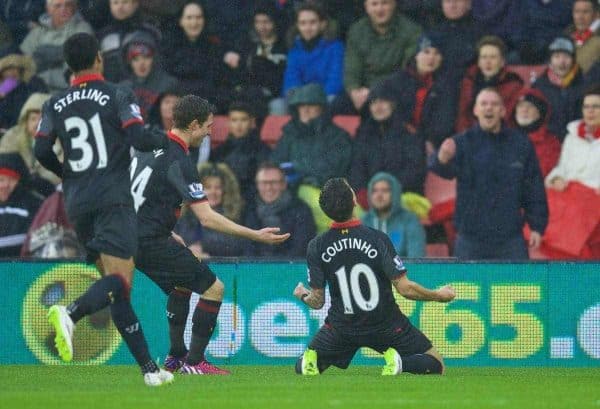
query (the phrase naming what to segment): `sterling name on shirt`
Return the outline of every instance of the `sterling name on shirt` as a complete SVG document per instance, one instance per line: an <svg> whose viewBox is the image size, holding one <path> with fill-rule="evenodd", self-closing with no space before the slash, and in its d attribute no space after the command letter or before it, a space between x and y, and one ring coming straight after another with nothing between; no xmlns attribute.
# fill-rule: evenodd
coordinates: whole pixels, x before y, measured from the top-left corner
<svg viewBox="0 0 600 409"><path fill-rule="evenodd" d="M336 254L341 252L344 250L349 250L354 249L359 250L367 255L371 260L377 257L378 253L377 249L370 243L365 240L358 238L343 238L332 243L332 245L328 246L322 254L321 258L324 262L329 263Z"/></svg>
<svg viewBox="0 0 600 409"><path fill-rule="evenodd" d="M53 106L54 109L59 113L67 106L76 101L85 100L92 100L96 102L101 106L105 106L108 102L110 100L110 96L105 94L100 90L91 88L92 89L87 89L79 90L75 90L69 93L64 97L57 100Z"/></svg>

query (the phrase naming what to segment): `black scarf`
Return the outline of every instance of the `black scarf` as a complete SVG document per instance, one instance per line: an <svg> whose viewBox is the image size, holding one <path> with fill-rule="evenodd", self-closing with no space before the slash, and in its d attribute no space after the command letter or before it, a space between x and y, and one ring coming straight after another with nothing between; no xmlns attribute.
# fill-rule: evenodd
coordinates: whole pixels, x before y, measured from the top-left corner
<svg viewBox="0 0 600 409"><path fill-rule="evenodd" d="M256 211L258 217L264 227L282 227L281 216L282 212L290 206L292 199L292 194L287 190L282 193L282 194L277 200L269 204L265 203L259 198L257 198Z"/></svg>

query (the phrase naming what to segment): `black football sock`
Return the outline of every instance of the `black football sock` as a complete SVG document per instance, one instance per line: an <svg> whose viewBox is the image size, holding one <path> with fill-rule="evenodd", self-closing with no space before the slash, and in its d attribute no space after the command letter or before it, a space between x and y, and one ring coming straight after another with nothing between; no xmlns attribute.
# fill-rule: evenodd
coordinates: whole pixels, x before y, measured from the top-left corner
<svg viewBox="0 0 600 409"><path fill-rule="evenodd" d="M184 292L174 289L169 295L167 302L167 315L169 324L170 348L169 355L176 357L184 357L188 352L184 342L184 333L188 315L189 313L189 302L191 294L190 292Z"/></svg>
<svg viewBox="0 0 600 409"><path fill-rule="evenodd" d="M195 365L205 359L204 354L207 346L216 326L217 318L221 304L220 301L205 300L201 298L198 303L192 319L192 336L187 363L191 365Z"/></svg>
<svg viewBox="0 0 600 409"><path fill-rule="evenodd" d="M121 275L117 274L112 274L103 277L92 284L84 294L67 306L67 310L74 323L76 323L85 316L90 315L109 305L114 294L120 291L124 286L128 287Z"/></svg>
<svg viewBox="0 0 600 409"><path fill-rule="evenodd" d="M402 372L406 372L416 374L442 374L442 364L434 357L428 354L416 354L409 356L401 357L402 361Z"/></svg>
<svg viewBox="0 0 600 409"><path fill-rule="evenodd" d="M110 307L113 321L115 325L141 369L142 373L155 372L159 369L155 362L152 361L146 340L143 333L141 325L128 299L116 300Z"/></svg>

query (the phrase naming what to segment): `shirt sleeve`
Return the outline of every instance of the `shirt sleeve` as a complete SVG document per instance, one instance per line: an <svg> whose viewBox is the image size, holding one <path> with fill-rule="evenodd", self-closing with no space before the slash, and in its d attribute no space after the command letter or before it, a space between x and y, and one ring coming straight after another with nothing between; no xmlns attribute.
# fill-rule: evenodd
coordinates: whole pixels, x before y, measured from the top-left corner
<svg viewBox="0 0 600 409"><path fill-rule="evenodd" d="M382 234L381 239L382 267L384 272L388 278L393 279L397 278L407 273L407 270L403 263L402 259L400 257L396 252L394 247L390 239L386 235Z"/></svg>
<svg viewBox="0 0 600 409"><path fill-rule="evenodd" d="M144 125L143 116L142 118L141 110L133 93L128 88L119 87L117 90L116 97L118 113L122 127L125 128L133 124L137 124Z"/></svg>
<svg viewBox="0 0 600 409"><path fill-rule="evenodd" d="M174 161L169 167L167 171L167 178L169 182L178 192L184 202L189 204L190 203L202 202L207 200L207 198L202 185L199 181L199 177L196 170L191 163L182 163L182 161Z"/></svg>
<svg viewBox="0 0 600 409"><path fill-rule="evenodd" d="M315 238L309 242L308 247L307 254L308 280L309 286L313 289L323 289L325 286L325 276L321 268L321 263L319 258L318 251Z"/></svg>
<svg viewBox="0 0 600 409"><path fill-rule="evenodd" d="M62 177L63 168L61 164L53 150L53 148L57 135L56 133L52 111L49 101L46 101L42 108L42 116L35 135L34 154L36 158L44 167L60 177Z"/></svg>

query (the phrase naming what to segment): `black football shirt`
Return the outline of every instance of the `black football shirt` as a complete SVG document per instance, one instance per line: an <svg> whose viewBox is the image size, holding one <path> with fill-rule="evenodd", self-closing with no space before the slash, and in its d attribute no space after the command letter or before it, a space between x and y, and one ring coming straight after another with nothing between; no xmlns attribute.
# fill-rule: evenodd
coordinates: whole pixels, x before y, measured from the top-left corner
<svg viewBox="0 0 600 409"><path fill-rule="evenodd" d="M176 134L168 133L169 142L166 149L158 149L152 152L136 152L131 165L131 192L138 217L138 230L140 238L149 238L170 236L176 222L182 204L206 201L207 199L202 186L199 182L199 175L189 156L188 147Z"/></svg>
<svg viewBox="0 0 600 409"><path fill-rule="evenodd" d="M307 257L309 285L312 289L328 286L331 297L331 304L326 321L337 329L356 334L365 334L393 323L404 322L408 319L402 314L394 299L391 280L407 273L406 269L396 252L389 238L383 233L362 225L357 219L346 223L334 223L331 229L310 241L308 246Z"/></svg>
<svg viewBox="0 0 600 409"><path fill-rule="evenodd" d="M133 205L129 189L130 145L125 141L124 128L136 123L143 125L143 120L134 96L129 90L105 81L101 75L93 74L76 78L71 87L48 100L42 108L42 117L35 138L59 138L64 153L63 172L63 186L67 211L71 217L100 208L115 205Z"/></svg>

